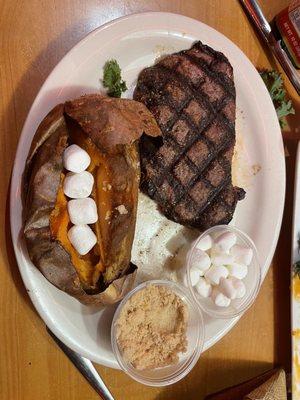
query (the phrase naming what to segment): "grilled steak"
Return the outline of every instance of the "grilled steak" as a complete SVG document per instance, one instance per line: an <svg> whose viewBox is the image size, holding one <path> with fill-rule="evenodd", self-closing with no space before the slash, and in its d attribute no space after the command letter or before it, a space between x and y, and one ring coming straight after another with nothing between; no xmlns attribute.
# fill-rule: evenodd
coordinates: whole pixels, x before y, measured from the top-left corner
<svg viewBox="0 0 300 400"><path fill-rule="evenodd" d="M245 190L232 186L231 165L235 142L235 91L232 66L224 55L197 41L190 49L167 56L151 67L145 69L140 73L133 98L144 103L154 115L162 131L162 137L155 138L143 137L140 142L142 174L141 189L157 202L162 212L170 219L181 224L203 229L219 224L227 224L231 220L238 200L243 199Z"/></svg>

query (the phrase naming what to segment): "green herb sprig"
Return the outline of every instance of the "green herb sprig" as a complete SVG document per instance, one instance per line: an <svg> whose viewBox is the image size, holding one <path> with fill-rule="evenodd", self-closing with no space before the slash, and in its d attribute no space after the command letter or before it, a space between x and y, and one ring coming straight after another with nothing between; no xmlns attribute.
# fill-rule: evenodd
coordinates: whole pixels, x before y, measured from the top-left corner
<svg viewBox="0 0 300 400"><path fill-rule="evenodd" d="M281 128L283 128L285 125L284 117L291 114L296 114L292 104L291 100L286 100L286 91L284 88L282 79L281 74L274 70L270 71L267 70L259 72L269 92L277 113Z"/></svg>
<svg viewBox="0 0 300 400"><path fill-rule="evenodd" d="M127 89L126 83L123 79L122 81L121 73L121 69L117 61L113 59L108 61L107 61L104 66L103 81L103 86L108 89L108 90L107 94L112 97L121 97L122 92L125 92Z"/></svg>

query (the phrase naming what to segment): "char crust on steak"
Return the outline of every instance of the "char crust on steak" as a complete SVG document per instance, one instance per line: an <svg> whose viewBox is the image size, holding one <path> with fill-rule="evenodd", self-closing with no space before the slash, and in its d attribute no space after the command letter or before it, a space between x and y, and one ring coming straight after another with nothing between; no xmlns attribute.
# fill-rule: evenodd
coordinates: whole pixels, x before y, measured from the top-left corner
<svg viewBox="0 0 300 400"><path fill-rule="evenodd" d="M237 202L245 196L245 190L232 186L231 166L235 142L235 91L232 66L224 55L198 41L189 49L165 57L153 66L145 69L140 73L134 95L134 99L144 103L154 115L162 131L162 137L151 138L144 135L141 139L140 146L142 172L141 189L157 202L162 212L170 219L181 224L203 229L219 224L228 224L232 218Z"/></svg>

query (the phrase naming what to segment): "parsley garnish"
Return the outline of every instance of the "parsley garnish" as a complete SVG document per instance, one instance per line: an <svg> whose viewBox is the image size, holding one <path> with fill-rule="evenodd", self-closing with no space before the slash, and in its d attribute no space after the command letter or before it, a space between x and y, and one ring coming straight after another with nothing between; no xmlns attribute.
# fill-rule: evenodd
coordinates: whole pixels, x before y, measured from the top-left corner
<svg viewBox="0 0 300 400"><path fill-rule="evenodd" d="M281 76L278 72L274 70L270 71L265 71L259 72L263 80L267 87L276 110L277 115L282 129L285 126L284 117L290 114L296 114L292 104L291 100L286 100L286 91L283 86L283 81Z"/></svg>
<svg viewBox="0 0 300 400"><path fill-rule="evenodd" d="M126 83L121 77L121 70L119 65L117 61L113 59L108 61L107 61L104 66L103 82L103 86L108 89L108 90L107 94L112 97L121 97L122 92L125 92L127 89Z"/></svg>

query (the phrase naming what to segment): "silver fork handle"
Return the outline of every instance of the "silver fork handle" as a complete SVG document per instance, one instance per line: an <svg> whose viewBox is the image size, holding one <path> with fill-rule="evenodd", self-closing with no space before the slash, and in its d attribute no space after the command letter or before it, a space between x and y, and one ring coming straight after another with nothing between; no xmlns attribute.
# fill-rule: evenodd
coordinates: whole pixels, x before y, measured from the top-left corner
<svg viewBox="0 0 300 400"><path fill-rule="evenodd" d="M46 327L49 334L56 343L60 348L67 356L73 364L90 384L103 400L114 400L112 395L99 375L92 362L86 358L80 355L71 349L67 346L59 339L58 339L48 327Z"/></svg>
<svg viewBox="0 0 300 400"><path fill-rule="evenodd" d="M260 33L264 38L267 42L269 40L269 36L271 32L271 28L269 23L265 17L259 5L256 0L240 0L240 1L252 19Z"/></svg>
<svg viewBox="0 0 300 400"><path fill-rule="evenodd" d="M276 40L272 32L271 27L269 23L266 19L257 1L255 0L240 0L241 3L263 38L281 65L283 69L287 76L290 80L297 92L300 96L300 80L299 75L286 53L281 46L281 42Z"/></svg>

